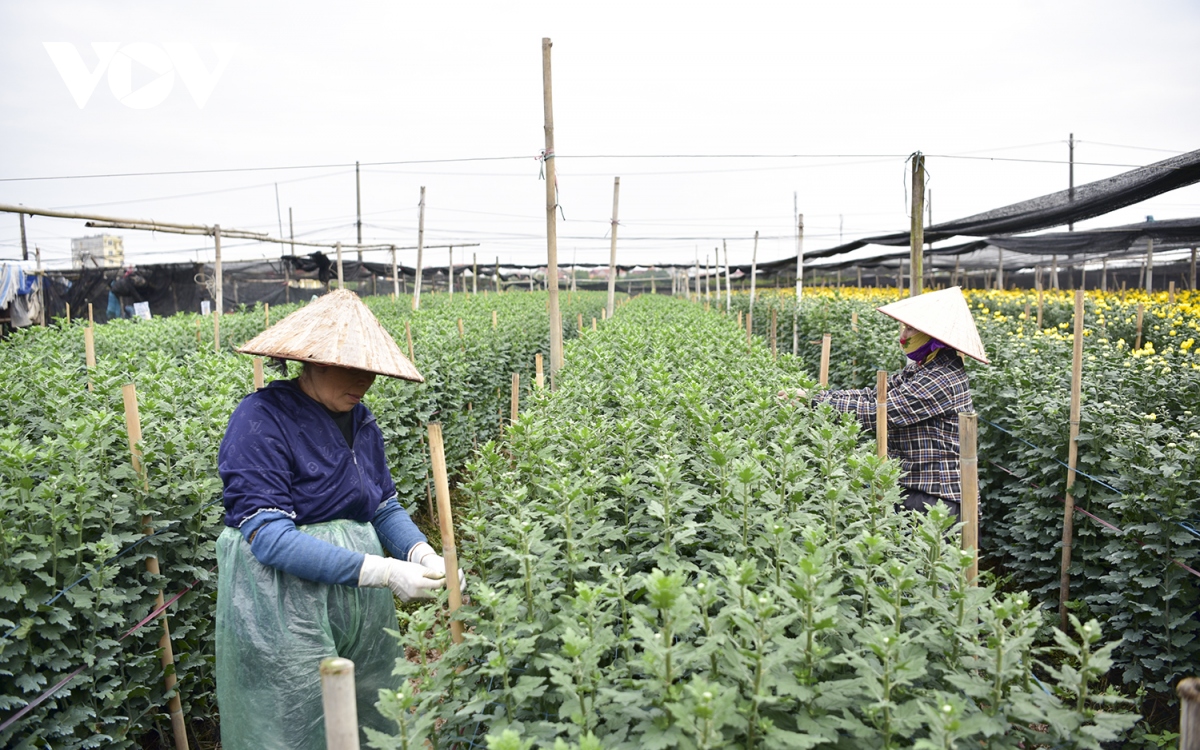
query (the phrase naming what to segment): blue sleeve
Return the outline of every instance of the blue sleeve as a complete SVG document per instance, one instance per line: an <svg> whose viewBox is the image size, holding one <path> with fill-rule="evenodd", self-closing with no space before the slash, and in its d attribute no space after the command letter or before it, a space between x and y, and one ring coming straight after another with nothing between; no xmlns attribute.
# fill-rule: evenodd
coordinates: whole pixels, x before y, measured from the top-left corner
<svg viewBox="0 0 1200 750"><path fill-rule="evenodd" d="M357 586L364 557L363 553L343 548L316 538L297 529L292 519L281 513L259 513L242 524L240 530L250 545L252 554L262 564L316 583Z"/></svg>
<svg viewBox="0 0 1200 750"><path fill-rule="evenodd" d="M409 551L419 543L427 541L425 536L416 526L408 514L400 505L394 494L380 505L372 521L377 534L384 547L392 556L401 560L408 560Z"/></svg>

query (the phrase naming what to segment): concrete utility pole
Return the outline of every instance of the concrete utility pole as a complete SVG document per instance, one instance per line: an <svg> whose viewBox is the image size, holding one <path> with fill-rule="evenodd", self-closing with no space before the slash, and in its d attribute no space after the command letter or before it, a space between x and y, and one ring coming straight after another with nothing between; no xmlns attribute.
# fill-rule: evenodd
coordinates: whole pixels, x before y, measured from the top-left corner
<svg viewBox="0 0 1200 750"><path fill-rule="evenodd" d="M924 156L918 151L912 156L912 197L910 243L910 296L919 296L922 292L923 275L922 270L923 250L925 177L924 172Z"/></svg>
<svg viewBox="0 0 1200 750"><path fill-rule="evenodd" d="M27 246L27 241L24 217L23 213L19 214L20 233L22 256L22 261L28 261L29 257Z"/></svg>
<svg viewBox="0 0 1200 750"><path fill-rule="evenodd" d="M553 388L554 377L563 364L563 350L562 327L558 295L557 238L556 223L557 199L552 96L551 55L551 38L542 38L545 149L543 161L545 167L546 189L547 243L547 285L549 301L550 347L550 373Z"/></svg>

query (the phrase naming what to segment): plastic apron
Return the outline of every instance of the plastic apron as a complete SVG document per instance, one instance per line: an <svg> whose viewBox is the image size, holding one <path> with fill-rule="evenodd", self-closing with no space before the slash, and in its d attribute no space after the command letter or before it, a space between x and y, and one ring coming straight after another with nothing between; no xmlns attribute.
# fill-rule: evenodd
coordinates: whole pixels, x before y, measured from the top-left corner
<svg viewBox="0 0 1200 750"><path fill-rule="evenodd" d="M216 625L216 684L223 750L322 750L326 747L319 664L326 657L340 656L354 661L359 725L394 733L395 723L382 717L375 708L380 688L397 688L393 667L404 651L397 638L383 629L398 629L393 593L387 588L363 588L313 583L258 563L239 530L226 527L217 540L218 590ZM340 520L298 527L306 533L339 546L376 555L384 554L371 524Z"/></svg>

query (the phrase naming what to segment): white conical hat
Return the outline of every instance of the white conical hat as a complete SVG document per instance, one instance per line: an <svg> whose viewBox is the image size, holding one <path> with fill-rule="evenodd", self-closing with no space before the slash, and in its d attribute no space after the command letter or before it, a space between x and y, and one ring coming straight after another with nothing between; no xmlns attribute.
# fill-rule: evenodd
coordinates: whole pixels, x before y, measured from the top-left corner
<svg viewBox="0 0 1200 750"><path fill-rule="evenodd" d="M990 364L981 341L967 302L958 286L911 297L877 308L877 310L940 341L962 353L986 364Z"/></svg>
<svg viewBox="0 0 1200 750"><path fill-rule="evenodd" d="M348 290L340 289L329 293L290 314L236 350L242 353L357 369L415 382L425 382L413 363L404 356L392 338L356 294Z"/></svg>

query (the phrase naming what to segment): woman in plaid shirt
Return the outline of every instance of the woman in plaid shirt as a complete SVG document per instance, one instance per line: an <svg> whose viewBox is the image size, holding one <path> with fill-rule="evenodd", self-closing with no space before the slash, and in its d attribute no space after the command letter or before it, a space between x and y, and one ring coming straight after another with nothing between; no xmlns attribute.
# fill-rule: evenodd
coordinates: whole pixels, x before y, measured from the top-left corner
<svg viewBox="0 0 1200 750"><path fill-rule="evenodd" d="M963 355L988 363L968 306L958 287L909 298L877 309L903 323L899 343L911 362L887 381L888 455L900 461L904 474L900 482L904 509L923 511L940 500L958 517L961 499L958 413L974 411ZM854 413L864 429L874 431L877 405L876 388L821 392L813 396L813 403L826 403L839 412Z"/></svg>

